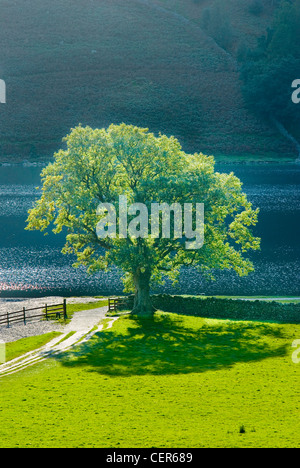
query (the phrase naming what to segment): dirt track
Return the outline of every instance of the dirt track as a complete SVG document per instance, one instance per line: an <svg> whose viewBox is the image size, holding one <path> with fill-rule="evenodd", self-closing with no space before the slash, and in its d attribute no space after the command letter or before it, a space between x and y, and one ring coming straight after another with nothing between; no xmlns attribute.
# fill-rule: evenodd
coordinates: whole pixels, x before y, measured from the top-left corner
<svg viewBox="0 0 300 468"><path fill-rule="evenodd" d="M107 307L103 307L101 308L75 313L70 323L63 328L63 334L53 340L46 345L39 349L28 353L20 357L1 365L0 368L0 377L16 373L56 355L69 349L76 345L83 343L91 338L95 333L99 332L103 329L103 325L100 323L104 318L107 311ZM107 328L111 327L117 318L110 319L110 321ZM69 337L70 332L75 332Z"/></svg>
<svg viewBox="0 0 300 468"><path fill-rule="evenodd" d="M45 320L41 322L34 322L25 326L22 324L16 324L10 328L2 327L0 329L0 340L3 342L12 342L24 338L32 336L36 336L51 332L53 331L64 332L64 326L53 321L46 322ZM53 304L58 304L63 302L63 297L49 297L26 299L16 299L14 298L10 299L0 298L0 315L9 312L21 311L24 306L27 309L38 307L42 307L46 304L50 305ZM67 304L84 303L98 302L99 300L92 297L75 297L67 299ZM91 317L92 313L88 315Z"/></svg>

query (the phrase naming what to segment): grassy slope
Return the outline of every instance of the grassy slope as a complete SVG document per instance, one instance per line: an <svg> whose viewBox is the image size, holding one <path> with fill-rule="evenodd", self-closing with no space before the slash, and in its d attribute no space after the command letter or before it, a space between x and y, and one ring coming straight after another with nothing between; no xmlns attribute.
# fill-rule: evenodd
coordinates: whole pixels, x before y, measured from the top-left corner
<svg viewBox="0 0 300 468"><path fill-rule="evenodd" d="M219 321L157 313L154 324L148 321L141 322L128 318L118 319L113 328L95 336L91 341L72 355L66 354L59 363L53 361L30 369L17 375L1 379L1 406L0 447L7 447L138 447L299 447L299 367L291 362L291 342L299 337L300 326ZM239 434L242 424L246 429L246 434Z"/></svg>
<svg viewBox="0 0 300 468"><path fill-rule="evenodd" d="M0 53L0 76L7 81L7 104L0 107L0 160L7 160L9 154L21 159L42 156L47 158L60 147L62 137L79 122L93 126L105 126L123 121L177 136L187 151L202 151L209 154L244 156L292 156L293 149L273 130L260 122L245 109L241 96L239 79L233 59L199 28L199 20L203 8L212 4L213 0L207 0L196 6L191 0L184 2L172 0L145 2L137 0L104 0L97 2L82 0L28 0L25 5L22 0L15 1L1 0L0 37L2 46ZM236 34L235 44L231 52L234 56L239 42L254 43L256 37L262 34L271 19L272 12L267 10L262 18L254 18L247 13L247 5L237 0L228 0L227 5ZM187 23L174 12L193 22ZM158 10L157 5L170 11Z"/></svg>
<svg viewBox="0 0 300 468"><path fill-rule="evenodd" d="M61 334L58 332L52 332L43 335L24 338L19 340L15 342L9 343L6 344L6 362L10 361L29 352L42 347L52 340Z"/></svg>

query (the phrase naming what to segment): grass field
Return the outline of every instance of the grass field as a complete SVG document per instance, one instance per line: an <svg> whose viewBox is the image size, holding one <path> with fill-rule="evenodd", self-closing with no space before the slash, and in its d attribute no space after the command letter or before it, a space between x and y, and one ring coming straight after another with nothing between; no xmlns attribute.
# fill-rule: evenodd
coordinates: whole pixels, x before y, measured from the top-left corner
<svg viewBox="0 0 300 468"><path fill-rule="evenodd" d="M1 379L0 409L1 413L0 447L176 447L184 448L201 447L299 447L299 382L300 366L292 363L292 342L300 337L300 326L213 320L157 312L154 320L133 318L129 316L120 318L112 328L95 335L92 340L55 360L51 360L15 375ZM246 433L239 433L243 425Z"/></svg>
<svg viewBox="0 0 300 468"><path fill-rule="evenodd" d="M58 332L52 332L44 335L30 337L18 340L18 341L6 344L6 361L10 361L31 351L39 348L45 345L56 337L61 334Z"/></svg>

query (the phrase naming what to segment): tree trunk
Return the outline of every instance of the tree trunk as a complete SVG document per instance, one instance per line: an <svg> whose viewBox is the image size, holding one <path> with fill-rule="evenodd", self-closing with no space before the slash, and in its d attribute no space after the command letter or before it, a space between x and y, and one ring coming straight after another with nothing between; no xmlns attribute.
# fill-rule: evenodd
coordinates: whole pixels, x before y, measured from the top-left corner
<svg viewBox="0 0 300 468"><path fill-rule="evenodd" d="M132 313L136 315L143 316L152 316L154 312L154 308L152 307L150 295L150 284L151 272L148 270L142 272L139 268L134 277L135 290L134 307Z"/></svg>

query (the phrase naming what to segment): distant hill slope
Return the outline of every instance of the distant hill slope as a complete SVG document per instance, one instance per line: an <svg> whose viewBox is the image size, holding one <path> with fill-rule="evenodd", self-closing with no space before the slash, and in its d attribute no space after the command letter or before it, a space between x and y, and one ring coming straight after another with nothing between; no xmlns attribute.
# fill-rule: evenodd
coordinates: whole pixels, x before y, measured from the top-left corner
<svg viewBox="0 0 300 468"><path fill-rule="evenodd" d="M0 105L0 160L49 158L61 145L61 139L78 123L98 127L121 122L147 127L152 131L172 134L179 138L186 151L201 151L208 154L236 156L259 155L297 157L292 144L283 138L276 129L261 121L246 109L242 98L239 74L235 57L240 45L254 45L257 37L263 34L272 19L273 10L270 5L259 17L249 14L249 4L254 0L225 0L233 31L230 50L225 50L200 26L204 8L213 5L214 0L166 0L162 1L140 0L17 0L1 0L0 5L0 77L7 83L7 105Z"/></svg>

